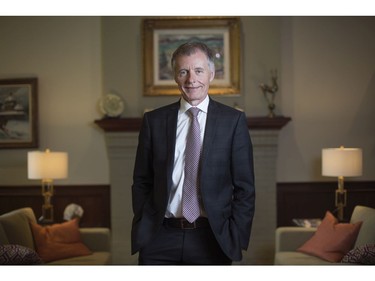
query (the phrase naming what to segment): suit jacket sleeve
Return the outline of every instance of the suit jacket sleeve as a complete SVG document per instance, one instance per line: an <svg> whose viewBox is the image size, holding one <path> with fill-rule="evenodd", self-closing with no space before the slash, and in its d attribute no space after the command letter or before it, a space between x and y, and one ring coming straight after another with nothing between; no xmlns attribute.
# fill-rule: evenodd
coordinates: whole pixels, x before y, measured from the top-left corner
<svg viewBox="0 0 375 281"><path fill-rule="evenodd" d="M239 231L240 243L242 249L247 250L248 247L255 206L255 195L254 178L253 155L252 145L248 130L247 121L245 115L241 114L240 120L236 129L232 147L232 164L231 166L233 190L232 213L232 217Z"/></svg>
<svg viewBox="0 0 375 281"><path fill-rule="evenodd" d="M134 170L133 182L132 189L132 194L133 212L136 220L142 214L143 208L147 201L151 200L151 194L153 187L153 170L151 164L151 159L152 155L151 150L151 139L148 118L146 113L143 118L142 125L139 136L139 141L137 150L136 159Z"/></svg>

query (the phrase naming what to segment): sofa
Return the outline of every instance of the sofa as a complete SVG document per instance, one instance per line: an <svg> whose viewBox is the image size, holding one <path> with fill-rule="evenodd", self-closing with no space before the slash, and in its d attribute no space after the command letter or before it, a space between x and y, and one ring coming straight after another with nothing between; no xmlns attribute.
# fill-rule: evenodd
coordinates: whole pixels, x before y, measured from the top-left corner
<svg viewBox="0 0 375 281"><path fill-rule="evenodd" d="M111 264L111 244L110 229L99 227L87 228L81 228L72 221L56 224L50 226L50 232L47 231L48 226L42 226L37 224L35 214L31 208L26 207L6 213L0 216L0 264L25 264L60 265L102 265ZM44 243L40 239L48 236L47 240L49 240L53 234L60 239L46 245L55 245L53 250L47 250L47 254L55 254L55 258L44 261L38 253L38 243ZM36 241L36 230L40 230L40 233L47 236L40 236ZM76 230L75 235L70 235L70 229L74 230L74 226ZM68 240L66 245L62 239ZM70 241L74 236L76 241ZM64 258L59 259L59 252L61 252L60 256Z"/></svg>
<svg viewBox="0 0 375 281"><path fill-rule="evenodd" d="M366 264L374 264L375 260L375 209L369 207L357 205L354 209L349 223L353 225L356 224L361 224L353 246L350 251L345 254L342 260L333 262L311 254L298 250L310 240L310 242L319 227L310 227L310 228L294 226L286 227L277 227L275 234L275 250L274 265L328 265L349 264L353 263L362 264L359 256L361 255L367 259Z"/></svg>

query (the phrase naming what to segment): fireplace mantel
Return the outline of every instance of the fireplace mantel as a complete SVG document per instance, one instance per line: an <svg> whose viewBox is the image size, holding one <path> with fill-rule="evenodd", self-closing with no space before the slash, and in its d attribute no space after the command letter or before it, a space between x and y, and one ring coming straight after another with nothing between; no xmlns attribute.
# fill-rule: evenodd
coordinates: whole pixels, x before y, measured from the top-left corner
<svg viewBox="0 0 375 281"><path fill-rule="evenodd" d="M106 132L138 132L141 126L142 118L104 118L99 120L95 120L95 123ZM290 117L278 116L272 118L266 117L248 117L247 120L249 129L264 130L279 130L287 124L291 119Z"/></svg>
<svg viewBox="0 0 375 281"><path fill-rule="evenodd" d="M142 123L142 118L106 118L95 120L95 124L102 129L105 135L109 161L111 190L110 194L111 200L112 251L114 264L137 264L137 255L131 255L130 232L133 217L131 188L133 181L133 170L138 142L138 136ZM255 213L249 247L249 251L243 253L243 259L240 264L272 264L274 255L274 232L276 228L276 164L278 144L278 136L281 130L292 118L277 116L272 118L266 117L248 117L247 121L253 144L255 176L255 183L257 195L257 209Z"/></svg>

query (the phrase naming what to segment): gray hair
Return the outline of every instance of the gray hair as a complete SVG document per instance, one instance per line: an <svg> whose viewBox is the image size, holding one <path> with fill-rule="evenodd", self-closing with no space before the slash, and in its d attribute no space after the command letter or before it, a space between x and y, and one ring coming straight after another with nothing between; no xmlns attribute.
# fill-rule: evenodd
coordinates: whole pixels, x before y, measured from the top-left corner
<svg viewBox="0 0 375 281"><path fill-rule="evenodd" d="M172 56L171 62L172 70L175 71L175 67L176 59L179 56L190 56L191 54L195 54L198 50L202 51L206 56L208 61L208 63L210 70L214 72L215 71L214 56L212 50L205 44L201 42L196 41L198 42L193 41L195 42L188 42L181 45L175 50Z"/></svg>

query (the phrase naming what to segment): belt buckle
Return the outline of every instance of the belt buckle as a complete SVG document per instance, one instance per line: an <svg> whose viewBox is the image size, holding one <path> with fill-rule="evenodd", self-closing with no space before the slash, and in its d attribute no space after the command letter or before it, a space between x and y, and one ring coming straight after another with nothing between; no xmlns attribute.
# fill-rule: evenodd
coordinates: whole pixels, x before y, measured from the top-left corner
<svg viewBox="0 0 375 281"><path fill-rule="evenodd" d="M189 223L187 220L183 219L181 219L180 222L181 229L196 229L196 221L192 222L194 223Z"/></svg>

